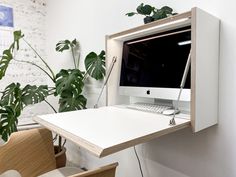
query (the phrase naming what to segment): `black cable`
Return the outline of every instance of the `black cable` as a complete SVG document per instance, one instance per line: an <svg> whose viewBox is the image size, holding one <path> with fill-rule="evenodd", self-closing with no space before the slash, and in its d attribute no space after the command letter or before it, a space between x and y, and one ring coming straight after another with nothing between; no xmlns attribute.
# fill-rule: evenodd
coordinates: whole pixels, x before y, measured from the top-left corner
<svg viewBox="0 0 236 177"><path fill-rule="evenodd" d="M64 147L66 143L66 139L65 139L63 144L63 148Z"/></svg>
<svg viewBox="0 0 236 177"><path fill-rule="evenodd" d="M140 172L142 177L144 177L142 168L140 160L135 147L134 145L134 151L138 161Z"/></svg>
<svg viewBox="0 0 236 177"><path fill-rule="evenodd" d="M53 139L53 141L54 143L57 139L58 136L57 133Z"/></svg>

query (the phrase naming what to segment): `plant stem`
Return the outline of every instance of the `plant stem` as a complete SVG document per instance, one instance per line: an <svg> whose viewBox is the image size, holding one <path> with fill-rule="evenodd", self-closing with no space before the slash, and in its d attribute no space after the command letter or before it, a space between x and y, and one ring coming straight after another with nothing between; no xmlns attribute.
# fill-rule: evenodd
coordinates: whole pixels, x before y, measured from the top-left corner
<svg viewBox="0 0 236 177"><path fill-rule="evenodd" d="M48 76L54 83L55 80L54 79L48 72L38 65L32 62L21 60L13 59L14 61L21 62L33 65L37 67L41 70L47 75L48 75Z"/></svg>
<svg viewBox="0 0 236 177"><path fill-rule="evenodd" d="M56 114L57 112L53 106L46 100L44 100L53 110Z"/></svg>
<svg viewBox="0 0 236 177"><path fill-rule="evenodd" d="M87 73L85 73L83 78L82 81L85 81L86 80L88 75L88 71L85 72Z"/></svg>
<svg viewBox="0 0 236 177"><path fill-rule="evenodd" d="M75 55L74 51L73 46L71 46L71 50L74 63L75 69L77 69L75 57Z"/></svg>
<svg viewBox="0 0 236 177"><path fill-rule="evenodd" d="M50 94L47 95L49 96L54 95L54 93L50 93Z"/></svg>
<svg viewBox="0 0 236 177"><path fill-rule="evenodd" d="M52 88L48 90L48 91L49 95L51 95L55 93L53 92L54 93L49 93L50 92L56 89L57 88ZM49 87L48 86L48 88L49 88Z"/></svg>
<svg viewBox="0 0 236 177"><path fill-rule="evenodd" d="M80 50L78 54L77 64L77 68L79 68L80 56Z"/></svg>
<svg viewBox="0 0 236 177"><path fill-rule="evenodd" d="M55 81L55 77L56 78L54 73L47 63L46 62L38 53L31 45L31 44L27 42L24 38L22 38L25 43L30 47L41 60L46 66L48 68L52 75L53 81Z"/></svg>
<svg viewBox="0 0 236 177"><path fill-rule="evenodd" d="M53 87L48 87L50 90L49 91L55 90L57 88Z"/></svg>

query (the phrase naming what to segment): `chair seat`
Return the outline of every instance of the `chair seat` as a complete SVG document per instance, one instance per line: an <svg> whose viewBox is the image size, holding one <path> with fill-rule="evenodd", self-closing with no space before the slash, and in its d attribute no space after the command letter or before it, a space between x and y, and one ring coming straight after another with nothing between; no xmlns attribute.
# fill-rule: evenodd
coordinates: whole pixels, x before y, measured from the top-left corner
<svg viewBox="0 0 236 177"><path fill-rule="evenodd" d="M83 172L84 171L80 169L75 167L65 167L57 169L56 169L43 174L37 177L65 177L79 173Z"/></svg>
<svg viewBox="0 0 236 177"><path fill-rule="evenodd" d="M20 173L18 171L14 170L9 170L7 171L3 172L5 173L0 174L0 177L21 177Z"/></svg>
<svg viewBox="0 0 236 177"><path fill-rule="evenodd" d="M72 167L65 167L57 169L56 169L43 174L38 177L67 177L71 175L77 174L83 172L84 172L84 171L78 168ZM21 177L20 173L15 170L9 170L7 171L2 174L0 174L0 177Z"/></svg>

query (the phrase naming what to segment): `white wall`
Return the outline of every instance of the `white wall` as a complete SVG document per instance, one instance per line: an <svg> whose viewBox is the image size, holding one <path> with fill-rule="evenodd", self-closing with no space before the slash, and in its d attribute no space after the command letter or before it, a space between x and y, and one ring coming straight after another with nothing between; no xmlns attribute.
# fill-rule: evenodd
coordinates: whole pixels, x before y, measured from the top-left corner
<svg viewBox="0 0 236 177"><path fill-rule="evenodd" d="M52 52L55 44L59 39L72 38L76 37L81 42L82 50L82 59L90 50L99 51L105 48L105 35L109 34L140 25L142 24L142 17L137 17L129 18L123 15L127 12L132 11L142 2L151 4L155 6L169 5L179 12L187 11L196 6L213 14L221 19L221 25L220 68L219 76L220 80L220 96L219 125L208 129L197 134L192 134L190 129L186 129L173 134L168 135L139 146L138 149L144 170L145 177L226 177L231 177L236 176L236 145L235 141L236 135L236 121L235 117L236 95L236 80L234 79L236 75L236 50L234 49L236 41L236 27L234 10L236 2L232 0L228 0L224 1L216 0L201 1L197 0L184 0L180 1L174 0L161 0L157 2L153 0L145 1L138 0L134 1L121 0L117 1L113 0L88 1L84 0L48 0L47 43L49 62L53 64L55 69L63 68L72 66L71 62L67 61L66 54L63 56ZM120 152L102 159L98 159L81 150L74 147L70 149L70 153L78 154L81 156L80 163L89 168L93 168L104 163L116 161L120 162L117 175L119 177L136 177L140 176L137 162L132 148ZM79 160L70 156L69 160L77 161Z"/></svg>

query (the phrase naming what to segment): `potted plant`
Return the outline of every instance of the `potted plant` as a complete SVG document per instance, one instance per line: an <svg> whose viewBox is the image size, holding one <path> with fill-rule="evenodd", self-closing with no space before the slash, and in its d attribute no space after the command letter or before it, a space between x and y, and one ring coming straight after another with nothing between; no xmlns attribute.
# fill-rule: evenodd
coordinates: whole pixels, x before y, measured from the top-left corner
<svg viewBox="0 0 236 177"><path fill-rule="evenodd" d="M178 13L173 13L173 9L167 6L164 6L159 9L156 8L150 5L144 5L144 3L142 3L136 8L136 12L130 12L126 14L126 15L130 17L139 14L139 15L143 15L145 16L144 21L145 24L157 20L165 18L169 16L175 15Z"/></svg>
<svg viewBox="0 0 236 177"><path fill-rule="evenodd" d="M25 107L42 102L44 102L50 106L55 113L60 112L64 112L85 109L87 100L83 94L83 90L86 79L90 76L97 80L103 79L105 75L105 52L102 50L98 56L95 52L90 52L86 57L84 61L86 71L81 71L79 68L79 61L80 57L75 54L80 43L75 39L71 41L67 40L59 41L56 45L56 51L63 52L67 50L71 52L74 66L72 69L61 69L56 75L44 59L40 55L25 38L21 31L14 31L14 40L8 49L4 50L0 63L0 80L4 77L9 65L12 61L19 62L24 62L38 68L50 78L53 84L52 86L44 85L27 85L22 87L20 83L10 83L4 90L0 92L0 135L4 141L7 141L10 135L17 130L18 119ZM33 62L21 60L18 60L13 57L13 52L17 52L20 48L19 44L20 40L26 43L40 59L42 63L47 69ZM46 99L50 96L54 96L59 98L59 110L57 111ZM58 141L58 145L54 152L59 153L66 150L63 148L62 139L59 135ZM65 156L61 158L65 161Z"/></svg>

